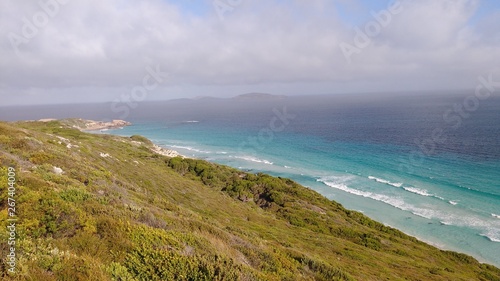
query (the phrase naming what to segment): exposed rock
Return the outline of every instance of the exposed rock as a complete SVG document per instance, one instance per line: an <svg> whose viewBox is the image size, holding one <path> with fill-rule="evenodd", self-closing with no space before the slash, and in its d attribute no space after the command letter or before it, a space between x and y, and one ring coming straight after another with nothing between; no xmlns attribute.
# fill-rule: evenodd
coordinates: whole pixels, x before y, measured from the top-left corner
<svg viewBox="0 0 500 281"><path fill-rule="evenodd" d="M60 175L64 173L64 172L61 168L54 166L53 167L53 171L56 175Z"/></svg>
<svg viewBox="0 0 500 281"><path fill-rule="evenodd" d="M127 126L131 125L131 123L123 120L114 120L106 122L102 121L98 121L82 119L65 119L61 120L61 122L74 128L83 131L91 131L104 130L121 128Z"/></svg>
<svg viewBox="0 0 500 281"><path fill-rule="evenodd" d="M80 146L72 144L69 139L59 136L54 136L60 140L60 141L57 142L57 143L62 145L64 143L68 149L70 149L74 147L78 148Z"/></svg>
<svg viewBox="0 0 500 281"><path fill-rule="evenodd" d="M158 154L169 157L182 157L182 155L181 155L176 151L163 148L157 145L153 145L151 148L152 151Z"/></svg>
<svg viewBox="0 0 500 281"><path fill-rule="evenodd" d="M120 128L131 125L131 123L123 120L114 120L110 122L95 121L89 120L85 120L87 121L84 128L81 128L81 130L90 131L99 130L103 130Z"/></svg>

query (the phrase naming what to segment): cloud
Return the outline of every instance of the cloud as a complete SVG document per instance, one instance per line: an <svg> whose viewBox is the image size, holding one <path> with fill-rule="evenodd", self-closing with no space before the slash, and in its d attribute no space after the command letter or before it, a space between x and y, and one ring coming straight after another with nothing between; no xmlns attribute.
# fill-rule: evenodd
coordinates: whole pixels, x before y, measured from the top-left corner
<svg viewBox="0 0 500 281"><path fill-rule="evenodd" d="M469 20L476 10L479 2L475 0L448 0L434 1L430 0L414 1L407 1L402 1L402 11L401 16L395 16L393 20L385 31L386 35L391 46L409 49L426 50L454 46L460 38L460 32L467 28ZM384 38L384 35L379 38Z"/></svg>
<svg viewBox="0 0 500 281"><path fill-rule="evenodd" d="M474 79L485 71L497 67L494 62L500 61L500 41L498 30L498 10L474 25L469 23L479 4L477 0L403 1L404 8L372 41L370 45L354 56L351 65L347 62L338 45L342 42L352 42L355 33L333 1L320 0L308 1L243 1L225 14L222 22L209 0L203 2L209 10L190 12L190 5L158 0L144 1L111 0L107 1L61 1L58 9L28 42L18 44L16 53L11 42L13 34L21 36L27 20L33 22L33 16L43 11L38 2L9 0L0 2L1 31L0 46L0 94L4 96L15 93L20 97L29 93L31 98L42 95L50 99L51 93L80 95L86 89L93 89L88 98L119 92L138 84L145 75L145 67L158 65L170 78L154 93L159 95L185 86L236 87L250 91L268 84L273 90L278 85L299 83L304 86L297 91L307 91L307 84L317 92L318 85L325 85L323 91L366 91L376 86L384 90L407 88L447 88L473 87ZM41 3L59 3L54 0L42 0ZM366 17L369 21L373 17L368 13Z"/></svg>

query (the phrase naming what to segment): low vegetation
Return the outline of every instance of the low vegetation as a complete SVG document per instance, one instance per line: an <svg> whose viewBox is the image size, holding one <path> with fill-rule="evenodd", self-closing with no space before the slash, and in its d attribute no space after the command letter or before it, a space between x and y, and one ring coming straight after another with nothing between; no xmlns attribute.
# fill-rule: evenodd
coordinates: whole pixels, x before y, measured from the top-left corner
<svg viewBox="0 0 500 281"><path fill-rule="evenodd" d="M8 167L16 168L16 210L18 217L16 232L16 273L10 274L6 258L9 251L7 231L0 232L0 275L2 280L261 280L500 280L500 269L481 263L466 255L437 249L397 230L378 223L288 179L249 173L200 160L164 157L151 151L152 143L144 137L134 136L130 138L82 133L59 121L43 122L0 123L0 199L2 230L7 228L7 181Z"/></svg>

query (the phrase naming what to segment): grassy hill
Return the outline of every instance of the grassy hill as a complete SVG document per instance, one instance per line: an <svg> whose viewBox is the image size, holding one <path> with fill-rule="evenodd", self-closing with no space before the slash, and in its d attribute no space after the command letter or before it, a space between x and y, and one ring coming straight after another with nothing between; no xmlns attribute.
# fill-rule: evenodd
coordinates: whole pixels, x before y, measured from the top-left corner
<svg viewBox="0 0 500 281"><path fill-rule="evenodd" d="M14 167L16 175L16 234L15 239L16 273L8 274L9 232L0 231L0 275L3 280L318 280L500 280L500 270L490 265L481 264L470 256L438 249L370 219L358 212L346 210L340 205L290 180L261 174L252 174L199 160L164 157L151 151L152 142L138 135L130 138L83 133L59 121L43 122L0 123L0 220L4 230L8 224L8 168Z"/></svg>

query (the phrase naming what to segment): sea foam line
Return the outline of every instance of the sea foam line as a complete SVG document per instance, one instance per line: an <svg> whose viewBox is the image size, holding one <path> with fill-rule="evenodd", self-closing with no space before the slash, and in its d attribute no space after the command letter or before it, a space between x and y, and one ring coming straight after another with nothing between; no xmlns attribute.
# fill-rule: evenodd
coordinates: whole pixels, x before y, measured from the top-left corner
<svg viewBox="0 0 500 281"><path fill-rule="evenodd" d="M205 153L206 154L211 153L210 151L206 151L202 150L187 146L171 145L172 148L184 149L187 150L201 153Z"/></svg>
<svg viewBox="0 0 500 281"><path fill-rule="evenodd" d="M445 200L444 198L428 192L426 189L422 189L414 187L403 187L403 189L409 192L423 196L428 197L433 197L441 200ZM449 201L450 204L455 205L457 203L453 201ZM450 202L454 202L455 204L454 204Z"/></svg>
<svg viewBox="0 0 500 281"><path fill-rule="evenodd" d="M258 163L261 163L269 165L273 165L274 163L270 161L264 159L260 159L250 156L234 156L234 158L241 159L247 161Z"/></svg>
<svg viewBox="0 0 500 281"><path fill-rule="evenodd" d="M368 176L368 178L377 182L387 184L395 187L399 187L398 188L402 186L404 184L402 183L394 183L384 179L379 178L372 176Z"/></svg>
<svg viewBox="0 0 500 281"><path fill-rule="evenodd" d="M413 187L403 187L406 191L420 195L428 197L432 197L434 195L429 193L428 192L428 191L424 189L421 189Z"/></svg>
<svg viewBox="0 0 500 281"><path fill-rule="evenodd" d="M435 219L440 221L444 225L452 225L476 229L479 235L486 237L493 242L500 242L500 224L492 224L490 220L475 216L467 216L459 215L432 208L422 208L406 203L403 199L356 189L347 186L348 177L324 177L317 179L317 181L334 188L356 195L382 202L404 211L408 211L417 216L430 220ZM495 215L494 218L500 218L500 215Z"/></svg>
<svg viewBox="0 0 500 281"><path fill-rule="evenodd" d="M479 235L485 237L492 242L500 243L500 231L497 229L490 229L485 233L482 233Z"/></svg>
<svg viewBox="0 0 500 281"><path fill-rule="evenodd" d="M318 182L321 182L326 185L349 193L367 198L369 198L386 203L397 208L402 209L402 206L406 203L402 199L381 194L374 193L366 191L363 191L349 187L344 183L350 179L349 177L326 177L324 178L317 179Z"/></svg>
<svg viewBox="0 0 500 281"><path fill-rule="evenodd" d="M321 182L328 186L350 193L356 195L382 202L401 210L410 212L415 215L428 219L433 219L434 210L432 210L419 208L405 202L403 199L375 193L364 191L359 190L349 187L345 184L345 180L342 182L329 181L330 178L325 178L317 179L318 182Z"/></svg>

